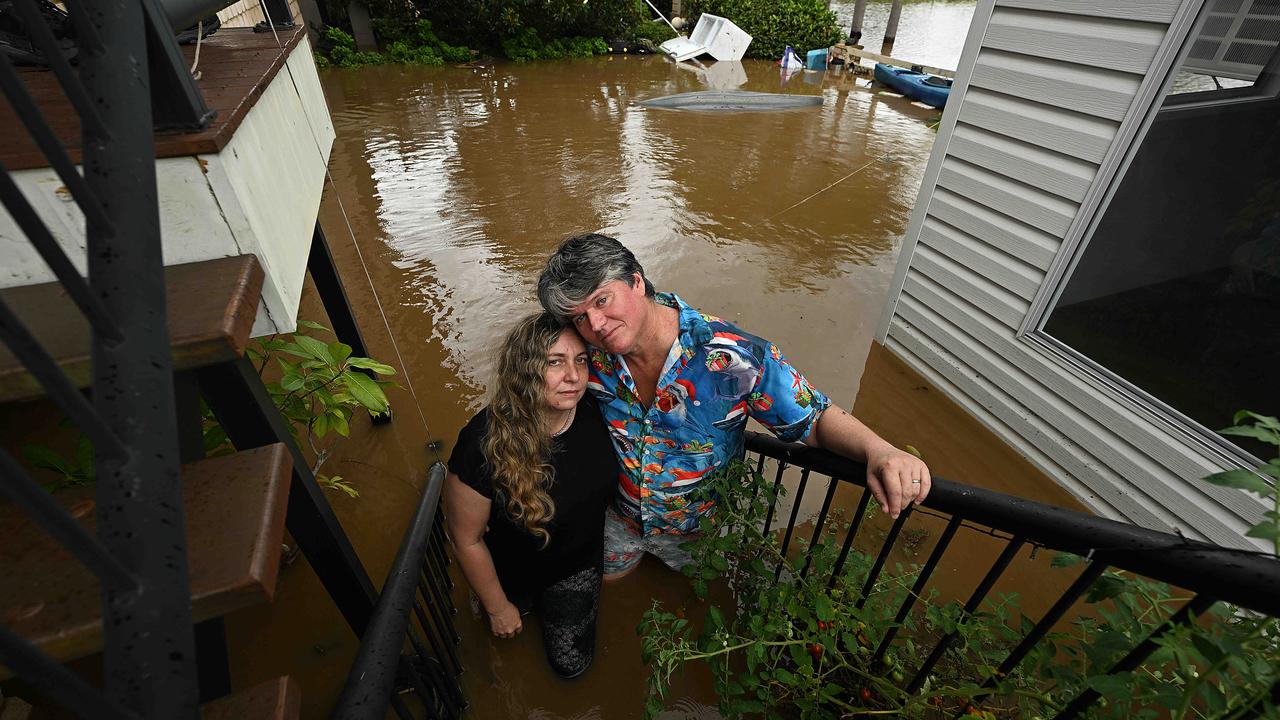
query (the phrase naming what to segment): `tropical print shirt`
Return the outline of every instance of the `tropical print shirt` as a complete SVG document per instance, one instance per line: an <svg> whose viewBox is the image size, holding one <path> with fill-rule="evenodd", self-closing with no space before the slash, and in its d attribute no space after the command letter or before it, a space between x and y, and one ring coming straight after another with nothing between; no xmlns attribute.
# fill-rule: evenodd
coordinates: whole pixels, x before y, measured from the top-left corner
<svg viewBox="0 0 1280 720"><path fill-rule="evenodd" d="M741 452L748 417L755 419L785 442L805 439L818 416L831 402L786 361L776 345L746 333L729 322L694 310L673 294L659 293L655 301L679 310L679 334L668 355L657 384L658 389L651 407L645 410L623 357L591 347L588 388L596 395L622 466L616 507L619 513L646 535L695 532L700 518L712 514L714 500L690 501L690 494L704 477Z"/></svg>

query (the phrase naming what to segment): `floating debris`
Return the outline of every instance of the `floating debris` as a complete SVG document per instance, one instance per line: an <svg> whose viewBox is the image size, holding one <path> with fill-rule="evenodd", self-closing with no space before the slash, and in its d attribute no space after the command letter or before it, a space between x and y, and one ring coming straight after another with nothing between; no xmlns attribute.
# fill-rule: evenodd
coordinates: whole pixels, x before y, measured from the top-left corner
<svg viewBox="0 0 1280 720"><path fill-rule="evenodd" d="M782 94L731 90L716 90L690 92L642 101L641 106L685 110L716 112L759 111L770 111L819 106L823 103L822 96L814 95Z"/></svg>

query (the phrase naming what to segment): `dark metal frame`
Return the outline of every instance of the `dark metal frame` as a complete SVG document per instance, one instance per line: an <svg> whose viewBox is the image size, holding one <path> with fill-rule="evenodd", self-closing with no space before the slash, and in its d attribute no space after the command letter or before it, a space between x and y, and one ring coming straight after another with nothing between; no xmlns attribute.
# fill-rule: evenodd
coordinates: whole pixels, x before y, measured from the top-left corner
<svg viewBox="0 0 1280 720"><path fill-rule="evenodd" d="M417 509L386 580L341 697L331 717L343 720L381 720L392 707L401 719L414 717L396 694L398 682L416 694L428 717L438 720L459 718L466 706L456 679L463 670L454 648L459 641L451 620L456 611L449 594L453 586L448 574L449 565L439 503L446 475L445 465L437 463L431 467ZM413 652L403 653L407 638Z"/></svg>
<svg viewBox="0 0 1280 720"><path fill-rule="evenodd" d="M70 10L79 40L79 77L65 61L31 0L16 0L20 12L34 23L31 40L48 59L81 122L84 176L80 175L6 57L0 56L0 89L85 216L88 280L83 279L15 185L7 170L0 166L0 198L92 327L92 404L85 400L17 317L0 301L0 337L91 440L96 448L96 537L85 531L9 456L0 452L0 489L102 580L104 691L91 687L23 639L0 626L0 661L50 697L85 717L195 717L198 712L197 678L179 469L180 453L175 423L175 392L165 311L166 302L154 162L152 86L185 90L178 102L166 93L155 117L163 121L183 113L198 124L210 117L170 34L156 31L154 0L78 0ZM152 61L144 69L135 60L150 49Z"/></svg>
<svg viewBox="0 0 1280 720"><path fill-rule="evenodd" d="M1174 627L1202 614L1220 600L1273 617L1280 616L1280 560L1261 552L1218 546L934 477L928 500L920 507L949 520L897 614L894 624L872 654L873 663L881 663L896 636L896 626L906 619L960 527L978 527L1005 540L1004 548L964 605L965 617L975 612L1017 553L1027 545L1073 553L1089 559L1085 569L998 667L997 677L1013 670L1109 567L1124 570L1191 591L1195 595L1107 673L1130 671L1143 663L1158 646L1158 639ZM838 483L845 482L864 488L828 583L831 587L844 569L851 546L863 520L871 495L865 488L867 466L820 449L782 442L771 436L748 432L745 451L756 454L756 471L762 471L767 457L779 465L773 483L777 490L788 466L803 469L780 551L786 555L796 522L796 512L812 472L831 478L813 533L813 541L821 535ZM902 529L917 510L908 505L893 523L863 584L859 606L868 598ZM941 637L905 687L908 693L917 693L958 633L954 632ZM1076 698L1056 717L1060 720L1076 717L1100 698L1090 689ZM775 508L770 505L764 527L768 532ZM1273 689L1273 702L1280 704L1280 682ZM802 573L809 571L811 549L805 558ZM995 680L987 680L984 688L993 689Z"/></svg>

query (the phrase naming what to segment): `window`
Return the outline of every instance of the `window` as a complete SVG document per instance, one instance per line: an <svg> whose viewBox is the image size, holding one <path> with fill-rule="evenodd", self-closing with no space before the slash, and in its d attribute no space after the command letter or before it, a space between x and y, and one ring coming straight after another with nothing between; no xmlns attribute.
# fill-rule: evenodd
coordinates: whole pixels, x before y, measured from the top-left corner
<svg viewBox="0 0 1280 720"><path fill-rule="evenodd" d="M1215 435L1240 408L1280 416L1280 98L1280 52L1280 0L1209 0L1156 114L1057 297L1040 330L1079 353L1161 410L1197 428L1226 449L1268 458L1261 443Z"/></svg>

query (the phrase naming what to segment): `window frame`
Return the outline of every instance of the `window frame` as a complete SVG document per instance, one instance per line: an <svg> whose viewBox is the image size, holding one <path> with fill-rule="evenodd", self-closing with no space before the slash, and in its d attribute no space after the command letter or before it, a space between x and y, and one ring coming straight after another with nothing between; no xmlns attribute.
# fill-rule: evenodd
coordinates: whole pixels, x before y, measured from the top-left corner
<svg viewBox="0 0 1280 720"><path fill-rule="evenodd" d="M1168 94L1201 26L1207 21L1211 0L1184 0L1138 94L1126 122L1121 125L1111 150L1099 167L1097 176L1026 314L1015 336L1069 373L1112 397L1171 435L1196 448L1218 464L1230 467L1256 467L1264 461L1128 380L1046 332L1044 328L1132 164L1159 112L1198 112L1225 105L1273 98L1279 93L1276 70L1280 69L1280 49L1276 52L1253 86L1173 95ZM1181 98L1165 106L1168 97Z"/></svg>

